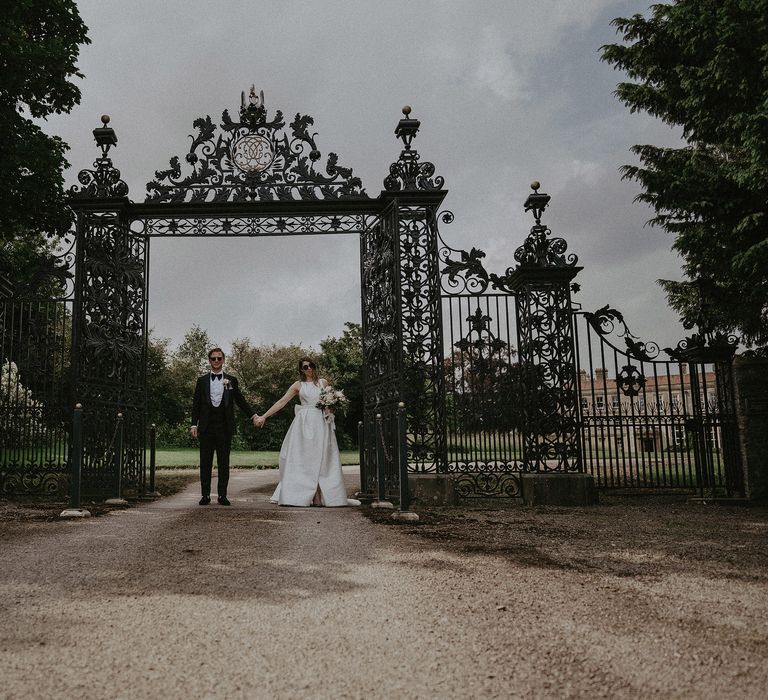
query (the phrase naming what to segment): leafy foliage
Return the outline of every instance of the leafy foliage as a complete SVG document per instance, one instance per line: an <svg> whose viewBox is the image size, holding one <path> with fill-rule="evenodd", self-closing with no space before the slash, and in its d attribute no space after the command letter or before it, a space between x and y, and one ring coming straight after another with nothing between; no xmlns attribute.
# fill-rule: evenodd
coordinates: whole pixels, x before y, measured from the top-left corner
<svg viewBox="0 0 768 700"><path fill-rule="evenodd" d="M249 338L236 339L226 357L225 370L239 377L242 392L255 411L263 414L299 378L297 366L299 357L308 355L316 358L320 376L344 390L350 402L345 414L337 417L337 437L342 448L353 445L357 438L357 423L362 414L362 355L361 326L349 322L340 338L329 337L322 341L320 355L300 345L254 345ZM167 339L158 339L150 335L147 360L148 406L149 422L157 424L158 444L169 447L190 447L198 445L189 435L189 417L195 383L198 377L208 369L207 354L213 344L207 332L194 325L187 333L181 345L173 352ZM292 404L269 419L263 429L254 430L247 418L237 412L238 432L232 447L259 450L278 450L294 415Z"/></svg>
<svg viewBox="0 0 768 700"><path fill-rule="evenodd" d="M320 343L321 351L321 368L326 376L336 388L344 391L349 403L343 415L337 417L337 435L343 447L357 443L358 423L363 417L363 394L362 375L363 369L362 328L359 324L347 322L341 337L337 338L329 337Z"/></svg>
<svg viewBox="0 0 768 700"><path fill-rule="evenodd" d="M681 126L686 144L683 148L664 148L651 145L637 145L632 148L641 164L624 166L623 177L638 181L644 189L637 199L652 205L657 215L649 222L675 235L673 246L684 258L684 271L689 280L705 280L711 296L702 300L698 286L660 280L672 305L689 324L695 321L702 303L707 304L714 329L741 332L749 343L768 344L768 59L768 0L678 0L669 4L654 4L648 17L617 18L613 23L626 43L602 46L602 59L627 73L632 82L620 82L615 93L633 112L645 111L671 125Z"/></svg>
<svg viewBox="0 0 768 700"><path fill-rule="evenodd" d="M254 410L260 414L264 413L272 404L283 396L287 390L298 378L297 362L300 357L311 354L307 349L297 345L280 346L276 345L266 345L254 346L249 339L240 339L233 342L231 353L227 360L227 369L240 378L241 389ZM255 431L248 424L244 416L240 418L242 425L239 432L249 449L279 449L285 434L294 416L293 403L289 405L268 420L263 428Z"/></svg>
<svg viewBox="0 0 768 700"><path fill-rule="evenodd" d="M41 426L40 415L41 404L33 398L31 390L22 383L16 363L3 361L0 367L0 413L5 416L4 433L4 448L16 448L25 446L25 441L38 432Z"/></svg>
<svg viewBox="0 0 768 700"><path fill-rule="evenodd" d="M514 354L487 353L487 349L474 346L465 346L454 351L451 356L444 359L443 368L447 392L448 412L456 423L466 430L482 430L506 432L521 428L523 420L523 407L519 400L522 390L522 372L519 364L511 361Z"/></svg>
<svg viewBox="0 0 768 700"><path fill-rule="evenodd" d="M187 333L182 343L175 352L169 350L169 339L157 339L150 333L147 354L147 402L148 422L156 424L158 431L158 443L167 446L192 446L197 444L189 434L189 414L196 380L207 366L207 352L211 344L208 333L195 324Z"/></svg>
<svg viewBox="0 0 768 700"><path fill-rule="evenodd" d="M46 135L30 118L44 118L54 113L67 112L80 101L80 92L72 77L82 77L76 66L80 45L89 43L87 31L73 0L19 0L4 4L0 30L0 139L3 144L3 157L0 161L0 238L7 239L42 232L49 236L60 236L69 228L71 215L64 202L63 171L68 165L64 157L67 146L59 137Z"/></svg>

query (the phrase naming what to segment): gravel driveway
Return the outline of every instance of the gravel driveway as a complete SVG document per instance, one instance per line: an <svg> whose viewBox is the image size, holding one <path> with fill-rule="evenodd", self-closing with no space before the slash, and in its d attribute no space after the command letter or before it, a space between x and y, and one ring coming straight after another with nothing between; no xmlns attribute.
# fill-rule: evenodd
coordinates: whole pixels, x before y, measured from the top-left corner
<svg viewBox="0 0 768 700"><path fill-rule="evenodd" d="M280 508L267 502L277 476L275 471L234 471L230 484L231 507L197 506L197 486L167 499L84 521L15 523L0 528L3 566L0 575L0 697L5 698L367 698L618 697L763 698L768 687L768 574L762 566L768 525L765 511L744 511L737 519L758 545L743 567L731 561L725 569L686 565L685 554L620 545L600 554L618 566L561 566L563 554L605 539L617 516L631 532L631 519L601 507L581 519L574 511L518 509L509 522L522 523L505 547L455 547L455 542L478 532L487 545L502 521L478 514L458 527L427 515L423 526L381 526L354 509ZM564 518L574 527L546 529ZM542 547L551 547L550 561L541 559ZM347 468L351 492L357 477Z"/></svg>

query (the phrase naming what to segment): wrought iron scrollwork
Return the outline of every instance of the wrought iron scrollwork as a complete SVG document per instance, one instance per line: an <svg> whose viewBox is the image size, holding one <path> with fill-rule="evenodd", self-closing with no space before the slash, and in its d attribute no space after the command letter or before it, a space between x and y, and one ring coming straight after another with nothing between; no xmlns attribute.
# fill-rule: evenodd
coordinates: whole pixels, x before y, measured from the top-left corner
<svg viewBox="0 0 768 700"><path fill-rule="evenodd" d="M130 236L116 215L110 214L91 215L82 235L82 254L83 272L81 287L83 308L78 333L81 339L80 360L89 378L105 381L140 381L144 341L145 281L145 241L138 237Z"/></svg>
<svg viewBox="0 0 768 700"><path fill-rule="evenodd" d="M446 244L438 232L439 249L438 257L443 266L441 270L441 288L444 293L453 294L482 294L488 289L490 278L482 262L486 255L484 251L473 247L469 252L453 248ZM454 213L447 210L442 212L436 217L445 224L451 224L454 220Z"/></svg>
<svg viewBox="0 0 768 700"><path fill-rule="evenodd" d="M398 282L395 278L395 258L397 247L397 207L392 203L377 223L362 239L362 272L364 331L364 355L369 381L373 381L398 371L396 340L398 336L397 320L398 316Z"/></svg>
<svg viewBox="0 0 768 700"><path fill-rule="evenodd" d="M696 332L680 341L675 348L664 348L671 358L678 361L692 361L719 362L730 361L736 351L740 340L736 335L716 330L711 317L711 298L718 294L717 287L711 279L699 278L688 284L694 289L698 299L698 310L695 318L685 320L683 324L687 331L696 328Z"/></svg>
<svg viewBox="0 0 768 700"><path fill-rule="evenodd" d="M454 343L455 347L463 352L471 352L480 364L478 369L482 374L482 361L493 355L497 354L507 347L507 343L494 335L490 328L492 318L482 312L479 306L466 320L469 324L469 329L465 337Z"/></svg>
<svg viewBox="0 0 768 700"><path fill-rule="evenodd" d="M722 332L713 332L706 334L700 332L691 335L678 342L675 348L667 347L664 351L675 361L695 361L716 362L728 360L734 356L739 344L739 338L735 335Z"/></svg>
<svg viewBox="0 0 768 700"><path fill-rule="evenodd" d="M482 294L488 287L490 279L481 261L485 256L485 252L477 248L472 248L469 252L462 250L456 250L444 245L439 252L444 266L441 272L446 277L443 281L443 288L445 292ZM451 258L451 253L458 253L461 259L457 260Z"/></svg>
<svg viewBox="0 0 768 700"><path fill-rule="evenodd" d="M384 180L384 188L389 191L441 190L444 184L444 178L440 176L434 178L435 166L430 162L420 162L420 155L416 150L411 148L411 143L420 126L420 121L409 117L411 110L410 106L405 106L402 111L405 117L399 121L395 134L403 141L404 147L398 160L390 165L390 173Z"/></svg>
<svg viewBox="0 0 768 700"><path fill-rule="evenodd" d="M98 128L93 131L97 144L102 150L102 156L94 161L94 170L83 169L79 172L78 177L81 186L72 186L69 191L71 197L78 199L91 198L118 198L127 196L129 189L127 184L121 179L120 172L113 164L108 155L110 148L117 144L117 138L113 129L108 126L110 119L108 115L104 115L102 119L103 127Z"/></svg>
<svg viewBox="0 0 768 700"><path fill-rule="evenodd" d="M617 375L617 386L624 395L630 397L635 397L639 395L645 385L646 381L645 377L635 365L624 365Z"/></svg>
<svg viewBox="0 0 768 700"><path fill-rule="evenodd" d="M523 244L515 250L514 258L520 266L529 266L541 268L564 268L577 266L578 257L572 253L566 256L567 242L562 238L550 238L551 230L546 226L541 224L541 216L550 200L550 195L538 192L540 185L537 181L531 185L534 192L528 196L524 205L526 211L533 211L535 223ZM503 285L504 280L500 279L498 284Z"/></svg>
<svg viewBox="0 0 768 700"><path fill-rule="evenodd" d="M150 236L174 237L199 236L268 236L301 235L323 233L347 233L362 234L369 230L373 216L362 214L281 216L214 218L185 217L136 219L130 226L134 233Z"/></svg>
<svg viewBox="0 0 768 700"><path fill-rule="evenodd" d="M407 407L409 465L418 471L433 471L443 452L443 375L440 360L442 345L440 303L438 285L437 236L433 209L420 206L405 206L401 203L399 209L401 328L403 348L403 398Z"/></svg>
<svg viewBox="0 0 768 700"><path fill-rule="evenodd" d="M637 336L633 335L627 325L621 312L609 306L605 305L593 313L584 311L584 316L592 328L600 335L604 337L616 332L617 326L621 327L621 331L617 332L618 337L623 339L627 348L626 352L628 356L641 361L652 361L658 357L660 350L659 346L653 341L647 342L640 341Z"/></svg>
<svg viewBox="0 0 768 700"><path fill-rule="evenodd" d="M575 358L570 326L568 285L551 284L543 289L525 288L517 295L519 326L519 355L522 368L523 392L526 412L524 446L527 469L534 471L571 471L579 469L576 395L574 383L575 371Z"/></svg>
<svg viewBox="0 0 768 700"><path fill-rule="evenodd" d="M368 199L359 177L353 176L351 168L341 166L336 153L329 153L323 175L314 165L322 158L315 139L317 134L309 130L314 122L312 116L297 114L290 126L290 136L284 132L285 121L279 109L270 121L263 101L252 88L248 103L243 95L239 121L234 121L227 110L222 113L221 130L218 134L210 116L195 120L192 125L198 130L184 159L193 169L189 175L183 177L180 160L176 155L170 161L170 169L155 172L156 179L147 184L147 202L200 202L283 201L337 199Z"/></svg>
<svg viewBox="0 0 768 700"><path fill-rule="evenodd" d="M105 450L105 441L112 432L116 413L120 409L125 415L124 427L123 484L136 486L143 481L145 404L146 394L145 374L146 310L146 260L147 238L131 234L126 219L118 212L81 212L81 224L78 233L78 260L76 269L79 301L75 308L74 331L76 364L74 393L77 401L83 404L87 421L84 437L83 472L84 489L105 492L115 489L118 466L113 454Z"/></svg>
<svg viewBox="0 0 768 700"><path fill-rule="evenodd" d="M515 498L521 495L520 473L513 473L480 472L482 473L465 473L457 475L454 480L455 488L458 496L462 498L477 498L481 497L504 498Z"/></svg>

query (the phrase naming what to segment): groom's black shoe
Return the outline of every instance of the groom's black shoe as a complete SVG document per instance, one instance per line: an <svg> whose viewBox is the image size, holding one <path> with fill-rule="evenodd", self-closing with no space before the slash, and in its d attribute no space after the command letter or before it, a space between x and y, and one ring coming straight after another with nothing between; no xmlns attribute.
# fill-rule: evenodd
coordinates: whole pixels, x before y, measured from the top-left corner
<svg viewBox="0 0 768 700"><path fill-rule="evenodd" d="M204 496L199 500L199 505L204 506L210 504L211 501L209 496Z"/></svg>
<svg viewBox="0 0 768 700"><path fill-rule="evenodd" d="M226 496L219 496L218 499L218 503L221 505L227 506L231 505L230 501L228 500Z"/></svg>

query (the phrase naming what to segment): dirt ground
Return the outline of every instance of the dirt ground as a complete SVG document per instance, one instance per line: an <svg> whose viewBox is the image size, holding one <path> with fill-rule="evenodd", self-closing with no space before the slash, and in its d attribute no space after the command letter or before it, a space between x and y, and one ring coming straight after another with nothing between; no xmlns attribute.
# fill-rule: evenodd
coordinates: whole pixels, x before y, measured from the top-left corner
<svg viewBox="0 0 768 700"><path fill-rule="evenodd" d="M515 565L545 569L558 569L651 580L678 573L696 573L714 580L731 579L768 585L768 507L726 506L700 502L678 495L614 495L602 493L599 506L584 508L527 507L515 501L495 502L467 501L456 507L413 507L421 519L415 523L394 523L389 512L366 508L365 513L374 522L395 527L416 539L421 539L453 553L495 555Z"/></svg>
<svg viewBox="0 0 768 700"><path fill-rule="evenodd" d="M600 505L589 509L531 508L516 504L469 503L457 508L417 508L419 523L393 523L391 512L364 508L319 509L281 508L268 502L277 474L235 471L230 485L232 508L200 507L195 483L170 497L75 522L63 523L39 504L0 504L0 614L7 624L0 625L0 697L32 699L83 696L125 698L592 698L764 698L768 681L768 509L690 503L678 497L603 497ZM349 492L355 491L355 474L349 474ZM179 475L178 487L195 475Z"/></svg>

